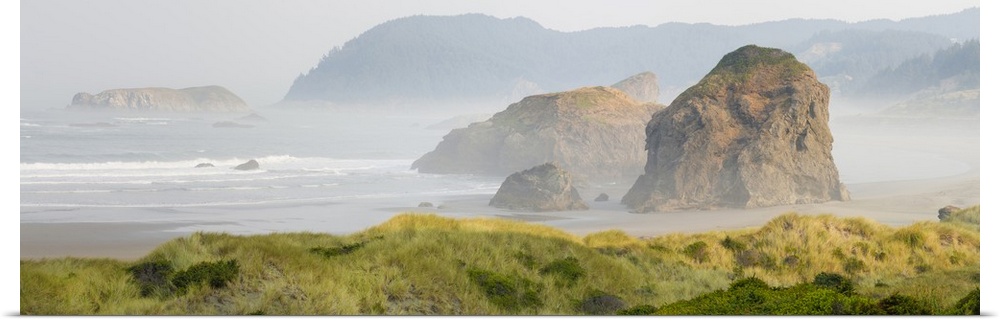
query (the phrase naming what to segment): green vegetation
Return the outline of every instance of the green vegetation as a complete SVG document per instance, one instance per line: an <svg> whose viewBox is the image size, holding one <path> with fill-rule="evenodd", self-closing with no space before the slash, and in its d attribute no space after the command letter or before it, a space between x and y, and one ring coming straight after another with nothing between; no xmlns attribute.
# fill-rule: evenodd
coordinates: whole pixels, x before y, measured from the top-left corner
<svg viewBox="0 0 1000 322"><path fill-rule="evenodd" d="M917 299L904 295L896 294L880 299L857 294L851 291L853 287L845 277L836 274L822 273L817 275L814 283L803 283L789 287L772 287L760 279L754 278L747 278L736 281L726 290L717 291L688 300L676 302L663 307L654 314L669 315L690 315L694 314L709 315L928 315L932 313L927 304ZM955 308L978 306L977 299L970 294L969 301L957 303Z"/></svg>
<svg viewBox="0 0 1000 322"><path fill-rule="evenodd" d="M547 226L497 219L450 219L432 215L402 214L366 231L344 236L309 233L287 233L247 236L200 232L164 244L142 259L132 262L101 259L58 259L21 261L20 313L32 315L181 315L328 315L462 314L466 315L555 314L793 314L972 314L978 311L979 263L979 229L968 224L923 222L895 229L863 219L789 214L779 216L760 228L695 234L673 234L641 240L617 230L594 233L581 238Z"/></svg>
<svg viewBox="0 0 1000 322"><path fill-rule="evenodd" d="M538 294L541 286L523 277L511 275L501 275L494 272L476 269L472 269L468 271L469 277L475 284L479 286L491 303L501 308L508 313L516 313L522 309L527 308L538 308L542 303Z"/></svg>
<svg viewBox="0 0 1000 322"><path fill-rule="evenodd" d="M779 49L761 47L754 45L747 45L725 55L712 70L697 83L678 96L677 100L684 101L692 97L715 96L729 89L740 89L755 85L793 79L805 74L814 74L809 66L797 60L794 55Z"/></svg>

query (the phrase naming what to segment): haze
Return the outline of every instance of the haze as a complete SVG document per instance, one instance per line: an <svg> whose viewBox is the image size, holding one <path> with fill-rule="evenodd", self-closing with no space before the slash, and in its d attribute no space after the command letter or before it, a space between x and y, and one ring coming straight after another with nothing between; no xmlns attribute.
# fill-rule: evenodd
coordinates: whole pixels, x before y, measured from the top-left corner
<svg viewBox="0 0 1000 322"><path fill-rule="evenodd" d="M852 22L874 19L897 19L955 12L978 5L980 1L864 1L810 2L805 6L802 1L632 1L625 3L606 1L506 1L502 2L468 1L383 1L377 2L345 1L87 1L44 0L21 2L21 109L63 108L77 91L95 93L109 88L165 87L177 88L215 84L229 88L253 106L272 105L284 96L295 77L313 67L324 54L370 28L388 20L415 15L450 15L475 12L503 18L524 16L554 30L573 31L607 26L654 25L673 22L737 25L794 18L836 19Z"/></svg>

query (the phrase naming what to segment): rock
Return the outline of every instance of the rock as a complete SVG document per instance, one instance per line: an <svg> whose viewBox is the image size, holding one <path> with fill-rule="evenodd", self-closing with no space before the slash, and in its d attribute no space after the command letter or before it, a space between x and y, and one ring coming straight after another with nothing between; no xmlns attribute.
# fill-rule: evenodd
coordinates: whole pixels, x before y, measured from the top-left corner
<svg viewBox="0 0 1000 322"><path fill-rule="evenodd" d="M255 160L252 159L247 162L236 166L234 169L239 170L254 170L259 169L259 163Z"/></svg>
<svg viewBox="0 0 1000 322"><path fill-rule="evenodd" d="M947 206L942 208L938 210L938 216L939 220L944 221L951 217L953 214L961 210L961 208L955 206L949 205Z"/></svg>
<svg viewBox="0 0 1000 322"><path fill-rule="evenodd" d="M205 86L180 89L160 88L140 88L107 90L95 95L87 93L79 93L74 96L68 108L75 109L92 109L126 111L194 112L240 112L251 111L246 103L240 98L228 90L220 86Z"/></svg>
<svg viewBox="0 0 1000 322"><path fill-rule="evenodd" d="M419 203L418 207L427 207L431 208L435 206L432 203L428 202L422 202L420 203Z"/></svg>
<svg viewBox="0 0 1000 322"><path fill-rule="evenodd" d="M200 163L194 167L197 168L201 168L210 167L214 167L214 164L210 163Z"/></svg>
<svg viewBox="0 0 1000 322"><path fill-rule="evenodd" d="M238 122L226 121L222 121L214 123L213 123L212 127L217 128L253 128L254 126L255 125L236 123Z"/></svg>
<svg viewBox="0 0 1000 322"><path fill-rule="evenodd" d="M646 123L654 112L664 107L653 103L638 103L622 91L608 87L588 87L566 92L529 96L498 113L485 122L474 123L465 128L455 129L445 136L435 149L414 162L411 167L422 173L504 175L547 162L556 162L572 173L581 182L601 182L632 181L642 173L646 157L643 144Z"/></svg>
<svg viewBox="0 0 1000 322"><path fill-rule="evenodd" d="M579 210L585 210L590 208L582 201L577 191L572 185L572 177L568 172L551 163L546 163L508 176L490 202L490 206L515 210L544 211Z"/></svg>
<svg viewBox="0 0 1000 322"><path fill-rule="evenodd" d="M784 51L750 45L725 55L716 67L698 83L681 94L666 108L653 116L646 129L647 162L645 170L621 201L638 212L656 212L683 209L726 207L750 208L779 205L812 203L849 199L845 186L840 183L838 171L832 157L832 137L828 124L829 88L818 81L813 71Z"/></svg>
<svg viewBox="0 0 1000 322"><path fill-rule="evenodd" d="M660 94L658 80L655 74L651 72L645 72L632 76L613 85L611 87L621 90L637 101L642 102L657 102Z"/></svg>
<svg viewBox="0 0 1000 322"><path fill-rule="evenodd" d="M599 196L596 197L594 201L599 202L609 201L609 196L605 193L600 193Z"/></svg>

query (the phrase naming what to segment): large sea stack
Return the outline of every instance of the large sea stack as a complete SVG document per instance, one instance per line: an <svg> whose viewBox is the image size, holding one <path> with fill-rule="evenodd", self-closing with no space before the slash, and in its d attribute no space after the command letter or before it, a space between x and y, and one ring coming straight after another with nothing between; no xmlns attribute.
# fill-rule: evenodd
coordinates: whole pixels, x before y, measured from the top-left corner
<svg viewBox="0 0 1000 322"><path fill-rule="evenodd" d="M750 208L790 204L818 203L833 200L848 200L848 193L841 183L832 155L833 138L828 125L829 88L818 81L814 72L790 54L781 50L749 45L725 55L715 68L698 83L681 94L666 108L656 113L646 128L646 147L648 154L645 170L621 202L639 212L659 212L686 209L704 209L720 207Z"/></svg>
<svg viewBox="0 0 1000 322"><path fill-rule="evenodd" d="M585 210L590 208L583 201L574 186L572 176L566 171L551 163L546 163L508 176L488 205L515 210L541 211Z"/></svg>
<svg viewBox="0 0 1000 322"><path fill-rule="evenodd" d="M105 90L95 95L87 93L79 93L75 95L69 108L74 109L90 109L124 111L183 112L247 112L252 111L243 100L224 87L218 86L204 86L179 89L163 88L138 88Z"/></svg>
<svg viewBox="0 0 1000 322"><path fill-rule="evenodd" d="M623 91L610 87L588 87L565 92L529 96L483 122L474 123L465 128L452 130L435 149L414 162L412 167L423 173L448 173L505 175L548 162L557 162L579 180L594 183L621 181L630 182L642 173L646 157L643 145L645 126L654 112L665 107L654 103L640 103Z"/></svg>

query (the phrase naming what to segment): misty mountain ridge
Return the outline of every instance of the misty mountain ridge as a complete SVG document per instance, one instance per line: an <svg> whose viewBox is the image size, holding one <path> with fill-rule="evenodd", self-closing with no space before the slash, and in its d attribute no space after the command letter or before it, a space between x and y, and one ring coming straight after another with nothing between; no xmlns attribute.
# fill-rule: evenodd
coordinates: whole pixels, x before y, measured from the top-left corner
<svg viewBox="0 0 1000 322"><path fill-rule="evenodd" d="M334 105L377 103L393 106L419 105L424 103L489 101L508 104L528 95L574 89L592 84L606 84L643 71L650 71L660 76L661 101L667 101L706 74L715 64L714 58L747 44L780 48L803 58L824 82L831 81L835 94L852 95L851 91L882 70L896 67L906 60L946 48L957 42L979 38L979 8L971 8L957 13L894 21L878 20L854 23L832 20L795 19L738 26L723 26L708 24L667 23L655 26L606 27L573 32L554 31L524 17L501 19L481 14L450 16L414 16L387 21L332 50L313 68L295 79L283 102L318 101Z"/></svg>

